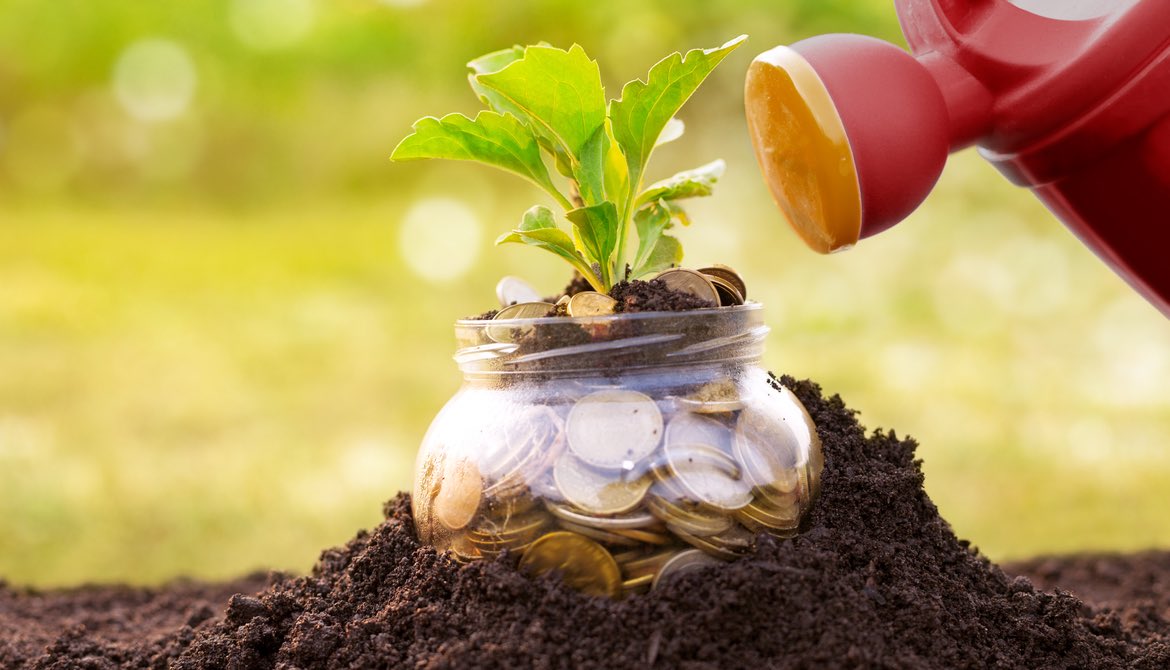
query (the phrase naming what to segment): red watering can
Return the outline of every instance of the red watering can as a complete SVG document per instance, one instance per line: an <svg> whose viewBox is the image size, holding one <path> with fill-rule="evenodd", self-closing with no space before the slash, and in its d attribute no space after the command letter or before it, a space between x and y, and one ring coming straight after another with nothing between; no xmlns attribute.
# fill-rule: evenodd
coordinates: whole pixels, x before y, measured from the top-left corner
<svg viewBox="0 0 1170 670"><path fill-rule="evenodd" d="M761 53L750 66L745 90L748 124L759 161L774 198L798 234L813 249L825 253L844 249L903 220L923 201L941 173L947 154L972 144L1013 183L1030 188L1065 225L1149 301L1170 317L1170 0L895 0L900 22L913 54L875 38L845 34L819 36Z"/></svg>

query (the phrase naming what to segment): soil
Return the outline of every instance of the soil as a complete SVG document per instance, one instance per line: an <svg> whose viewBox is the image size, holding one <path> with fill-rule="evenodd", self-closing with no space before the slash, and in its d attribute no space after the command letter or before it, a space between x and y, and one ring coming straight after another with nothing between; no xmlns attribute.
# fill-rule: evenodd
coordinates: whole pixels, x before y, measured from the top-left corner
<svg viewBox="0 0 1170 670"><path fill-rule="evenodd" d="M689 294L671 289L657 279L646 281L636 279L615 283L607 294L616 300L615 313L629 313L651 311L682 311L717 307L718 305ZM554 304L561 298L566 296L571 297L581 292L593 290L591 286L579 273L575 273L573 278L559 295L548 297L545 301ZM491 320L497 315L499 309L491 309L481 314L469 317L468 320ZM567 317L568 313L566 309L554 307L548 312L547 317Z"/></svg>
<svg viewBox="0 0 1170 670"><path fill-rule="evenodd" d="M256 578L222 586L181 584L158 590L102 588L43 593L0 588L0 667L7 668L362 668L588 667L737 668L779 667L880 668L1167 668L1170 656L1170 553L1041 559L1002 570L955 536L925 493L914 441L881 430L868 435L838 397L824 398L814 383L784 378L816 421L826 456L821 497L812 513L808 532L789 542L761 537L757 553L736 562L682 577L647 595L616 601L581 596L550 578L531 580L515 571L515 556L461 566L416 541L406 495L386 503L386 521L343 546L325 551L310 576L272 575L266 585Z"/></svg>

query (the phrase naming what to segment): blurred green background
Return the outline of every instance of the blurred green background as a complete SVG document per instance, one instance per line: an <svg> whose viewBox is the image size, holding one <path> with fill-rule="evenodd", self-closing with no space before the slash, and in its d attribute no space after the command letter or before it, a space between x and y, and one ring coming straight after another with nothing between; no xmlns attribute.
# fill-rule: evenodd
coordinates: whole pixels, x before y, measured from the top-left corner
<svg viewBox="0 0 1170 670"><path fill-rule="evenodd" d="M681 232L690 263L724 262L741 269L772 323L768 367L816 379L860 411L865 425L891 427L920 439L929 492L959 533L998 559L1048 552L1170 544L1170 324L1087 252L1027 194L1010 186L970 151L953 157L937 190L910 221L848 253L824 258L807 251L781 222L758 173L742 121L741 78L754 53L822 31L857 31L900 40L888 0L535 2L491 3L453 0L191 0L181 3L6 0L0 3L0 575L15 583L51 585L93 580L159 581L181 574L217 579L262 566L306 571L320 551L379 521L379 503L409 485L414 451L431 417L460 382L450 356L452 319L492 307L496 278L519 273L550 294L567 279L562 262L525 248L492 248L491 241L535 201L532 187L486 168L452 163L389 164L387 154L418 116L479 108L463 77L466 60L516 42L580 43L599 60L611 95L667 53L752 34L682 113L689 133L657 154L651 179L722 156L730 167L715 197L691 206L696 225Z"/></svg>

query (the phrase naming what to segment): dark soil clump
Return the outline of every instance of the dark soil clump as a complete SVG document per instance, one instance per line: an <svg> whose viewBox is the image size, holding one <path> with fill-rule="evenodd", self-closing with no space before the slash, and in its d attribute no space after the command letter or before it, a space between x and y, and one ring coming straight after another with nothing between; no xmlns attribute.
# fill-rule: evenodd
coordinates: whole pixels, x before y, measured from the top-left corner
<svg viewBox="0 0 1170 670"><path fill-rule="evenodd" d="M694 309L713 308L718 305L693 295L669 289L661 280L653 279L647 281L636 280L619 282L612 287L609 294L617 301L616 312L625 313L652 311L682 311Z"/></svg>
<svg viewBox="0 0 1170 670"><path fill-rule="evenodd" d="M0 666L14 667L171 667L181 670L220 668L476 668L551 667L770 668L1165 668L1170 662L1170 625L1165 607L1170 558L1160 558L1161 586L1149 580L1150 604L1119 611L1095 609L1065 592L1039 592L1027 579L1006 574L954 535L925 493L914 442L881 430L868 436L838 397L823 398L817 385L785 378L817 423L826 456L822 493L805 535L783 542L763 538L755 555L679 579L647 595L616 601L581 596L551 579L531 580L515 571L515 557L461 566L417 542L405 495L386 504L387 522L324 554L310 576L277 578L255 596L233 596L221 618L189 624L174 615L171 634L160 633L165 623L143 628L142 648L95 643L101 634L77 627L67 629L48 647L58 653L53 662L30 653L28 644L0 642ZM21 596L0 591L0 640L26 624L19 611ZM1023 567L1028 574L1053 575L1059 585L1066 571L1097 575L1102 567Z"/></svg>

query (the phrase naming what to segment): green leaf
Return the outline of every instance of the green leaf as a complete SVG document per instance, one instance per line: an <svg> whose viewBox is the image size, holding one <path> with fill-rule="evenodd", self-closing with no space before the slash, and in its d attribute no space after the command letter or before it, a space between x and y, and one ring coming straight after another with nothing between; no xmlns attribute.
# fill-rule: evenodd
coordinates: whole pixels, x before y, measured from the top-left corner
<svg viewBox="0 0 1170 670"><path fill-rule="evenodd" d="M609 140L604 123L585 144L582 149L574 174L583 203L587 206L600 204L606 200L605 187L605 163L609 148Z"/></svg>
<svg viewBox="0 0 1170 670"><path fill-rule="evenodd" d="M673 200L711 195L714 186L725 170L726 165L723 160L719 159L691 170L680 172L667 179L655 183L646 188L638 197L636 201L636 206L659 200Z"/></svg>
<svg viewBox="0 0 1170 670"><path fill-rule="evenodd" d="M575 247L572 238L563 230L557 227L552 211L542 206L535 206L526 212L518 228L501 236L496 240L496 244L521 243L547 250L565 259L597 288L601 287L589 264Z"/></svg>
<svg viewBox="0 0 1170 670"><path fill-rule="evenodd" d="M512 47L487 54L471 61L466 65L471 71L468 75L469 82L473 90L480 99L492 109L501 113L510 113L518 117L522 116L521 111L496 93L478 82L477 75L497 72L507 66L523 57L526 49L521 46L517 45Z"/></svg>
<svg viewBox="0 0 1170 670"><path fill-rule="evenodd" d="M555 187L541 158L536 138L515 116L488 111L478 113L474 120L460 114L450 114L439 119L427 116L413 124L414 132L402 140L392 153L391 159L397 161L432 159L468 160L482 162L519 175L539 185L565 205L568 201Z"/></svg>
<svg viewBox="0 0 1170 670"><path fill-rule="evenodd" d="M581 242L586 259L600 264L603 283L608 287L610 283L612 256L617 244L618 218L616 206L610 201L606 201L601 204L579 208L569 211L566 216L574 225L575 231Z"/></svg>
<svg viewBox="0 0 1170 670"><path fill-rule="evenodd" d="M635 213L634 220L639 242L633 265L635 276L639 273L640 269L646 264L657 245L662 233L672 225L672 214L664 202L654 202L640 209Z"/></svg>
<svg viewBox="0 0 1170 670"><path fill-rule="evenodd" d="M651 251L645 263L635 269L631 276L635 278L655 273L680 264L683 258L683 247L677 238L664 234L659 237L654 247Z"/></svg>
<svg viewBox="0 0 1170 670"><path fill-rule="evenodd" d="M611 102L609 113L617 140L625 152L632 184L639 185L642 173L652 151L667 124L715 67L733 50L745 40L747 36L740 36L718 48L702 50L690 50L685 56L675 53L652 66L644 84L640 79L626 84L623 89L621 99Z"/></svg>
<svg viewBox="0 0 1170 670"><path fill-rule="evenodd" d="M606 116L605 96L597 63L589 58L580 46L575 45L567 51L547 46L530 46L525 51L524 56L496 72L475 75L476 81L499 96L518 111L521 118L540 129L540 134L551 137L574 159L579 156L582 148L603 124Z"/></svg>

